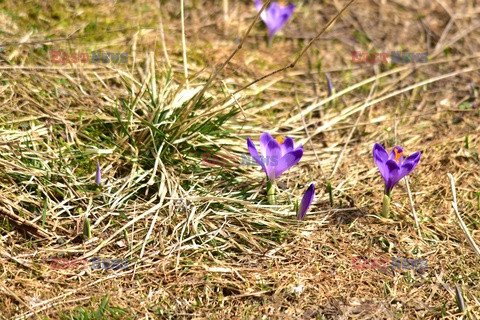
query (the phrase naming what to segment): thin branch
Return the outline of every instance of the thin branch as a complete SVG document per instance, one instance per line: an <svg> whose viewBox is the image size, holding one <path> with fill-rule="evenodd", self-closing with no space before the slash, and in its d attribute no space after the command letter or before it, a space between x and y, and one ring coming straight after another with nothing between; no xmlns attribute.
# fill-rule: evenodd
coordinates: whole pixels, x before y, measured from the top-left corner
<svg viewBox="0 0 480 320"><path fill-rule="evenodd" d="M414 205L413 199L409 185L409 183L407 177L405 177L404 180L407 188L407 192L409 197L410 205L411 203L411 208L415 223L419 237L422 239L422 237L419 225L418 218Z"/></svg>
<svg viewBox="0 0 480 320"><path fill-rule="evenodd" d="M193 101L194 101L193 105L196 105L201 97L202 97L215 78L222 72L225 67L236 54L242 47L253 27L255 25L264 9L269 5L272 0L267 0L259 11L255 17L253 22L250 25L247 31L243 37L240 43L237 47L225 61L213 74L199 93Z"/></svg>
<svg viewBox="0 0 480 320"><path fill-rule="evenodd" d="M237 90L233 93L234 95L239 92L249 87L258 82L262 81L262 80L287 69L295 67L295 66L300 59L316 40L330 27L347 8L357 0L351 0L343 9L334 16L316 36L306 45L294 61L287 65L270 73L259 78L255 80L243 87Z"/></svg>
<svg viewBox="0 0 480 320"><path fill-rule="evenodd" d="M452 206L455 212L460 223L460 225L468 240L470 244L478 256L480 256L480 250L474 241L469 232L465 224L460 215L458 210L456 194L454 178L453 177L450 173L447 173L448 177L450 180L452 192L453 197Z"/></svg>
<svg viewBox="0 0 480 320"><path fill-rule="evenodd" d="M422 239L422 237L418 221L418 217L415 209L413 199L409 185L408 179L406 175L404 179L406 185L412 212L419 237ZM394 141L396 146L398 144L397 139L397 127L398 123L397 119L397 115L395 112L394 119Z"/></svg>

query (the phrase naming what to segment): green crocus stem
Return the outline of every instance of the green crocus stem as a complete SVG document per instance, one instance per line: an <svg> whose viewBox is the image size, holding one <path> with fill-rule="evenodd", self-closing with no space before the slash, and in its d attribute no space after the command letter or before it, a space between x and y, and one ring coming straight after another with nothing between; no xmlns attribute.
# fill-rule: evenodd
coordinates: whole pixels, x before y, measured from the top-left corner
<svg viewBox="0 0 480 320"><path fill-rule="evenodd" d="M268 181L267 184L267 196L269 204L274 205L272 204L276 204L275 191L275 182L273 183L270 181Z"/></svg>
<svg viewBox="0 0 480 320"><path fill-rule="evenodd" d="M294 205L294 211L296 214L298 220L298 215L299 211L298 213L299 205L298 200L295 200Z"/></svg>
<svg viewBox="0 0 480 320"><path fill-rule="evenodd" d="M383 200L382 211L382 216L386 218L389 218L390 214L390 205L391 199L388 195L384 194Z"/></svg>
<svg viewBox="0 0 480 320"><path fill-rule="evenodd" d="M273 35L268 35L267 38L268 36L267 40L268 38L267 43L267 48L270 49L271 49L273 41Z"/></svg>

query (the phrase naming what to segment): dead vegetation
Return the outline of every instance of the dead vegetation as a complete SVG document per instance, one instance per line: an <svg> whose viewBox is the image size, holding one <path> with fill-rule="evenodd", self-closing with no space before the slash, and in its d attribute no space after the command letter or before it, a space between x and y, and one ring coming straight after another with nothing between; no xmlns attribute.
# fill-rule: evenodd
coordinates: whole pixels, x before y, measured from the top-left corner
<svg viewBox="0 0 480 320"><path fill-rule="evenodd" d="M355 1L292 68L268 77L233 95L237 90L293 61L312 38L348 3L343 1L332 4L299 0L293 18L267 49L262 22L256 24L242 47L198 101L195 96L241 41L255 17L253 1L228 1L228 12L218 2L185 1L185 24L188 88L185 81L179 2L141 2L17 3L9 0L2 3L0 90L0 259L1 263L0 314L3 319L396 319L478 318L480 313L479 260L452 208L453 195L447 173L454 176L458 209L474 243L480 245L480 159L480 71L479 7L476 1ZM275 136L290 136L303 143L305 152L301 162L280 178L279 206L267 205L264 173L257 167L208 167L201 165L201 154L247 154L246 137L257 141L263 130ZM408 179L418 222L417 230L404 181L393 190L392 219L380 219L383 183L371 155L375 141L389 148L401 144L407 155L422 150L421 162ZM128 52L128 64L51 64L49 50L72 52ZM429 259L426 272L407 270L354 270L351 264L352 257L371 259L396 257ZM388 64L352 64L351 51L370 52L429 52L428 63ZM51 257L130 259L129 267L122 270L52 269ZM316 186L316 199L304 222L296 222L292 203L312 181ZM102 187L94 185L95 163L102 163ZM337 94L328 97L325 71L330 73ZM85 216L91 222L92 239L84 239L82 235ZM455 285L461 287L465 310L461 311L456 301ZM325 188L328 181L333 187L333 207Z"/></svg>

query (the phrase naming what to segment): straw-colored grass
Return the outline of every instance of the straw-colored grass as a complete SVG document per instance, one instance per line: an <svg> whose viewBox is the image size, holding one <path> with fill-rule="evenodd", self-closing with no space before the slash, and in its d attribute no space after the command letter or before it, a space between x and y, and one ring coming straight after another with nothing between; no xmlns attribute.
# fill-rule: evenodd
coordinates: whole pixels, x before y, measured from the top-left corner
<svg viewBox="0 0 480 320"><path fill-rule="evenodd" d="M479 6L473 1L352 1L323 2L298 0L294 16L267 49L263 23L253 23L256 15L252 1L183 1L184 13L179 1L150 2L8 2L0 3L0 46L0 185L0 319L437 319L478 318L480 314L480 275L478 249L480 242L480 123ZM290 136L305 147L302 161L279 178L278 206L267 204L265 175L258 166L204 166L201 156L207 154L240 157L247 152L246 137L256 142L264 130L275 136ZM383 182L371 156L375 141L389 148L401 144L407 155L422 150L421 162L408 178L410 195L404 180L394 189L390 219L380 218ZM86 52L128 52L128 64L52 64L49 51ZM429 52L427 64L352 64L351 51L399 52ZM52 257L129 259L128 267L122 270L54 269ZM393 257L428 260L428 270L353 269L354 258L389 260ZM293 204L313 181L316 187L316 198L304 221L296 221ZM328 97L325 72L330 74L337 93ZM102 185L94 185L96 160L101 164ZM92 238L83 237L84 223L88 217ZM328 181L333 187L333 207L326 189ZM299 59L295 66L265 77ZM184 41L180 16L184 16Z"/></svg>

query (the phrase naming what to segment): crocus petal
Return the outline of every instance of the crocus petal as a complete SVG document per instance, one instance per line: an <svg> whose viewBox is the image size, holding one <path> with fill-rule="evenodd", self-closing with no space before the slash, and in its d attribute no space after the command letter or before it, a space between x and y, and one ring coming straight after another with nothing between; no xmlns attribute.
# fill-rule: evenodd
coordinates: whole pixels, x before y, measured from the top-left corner
<svg viewBox="0 0 480 320"><path fill-rule="evenodd" d="M289 137L288 136L280 146L281 148L281 154L282 156L289 152L294 150L294 142L292 138Z"/></svg>
<svg viewBox="0 0 480 320"><path fill-rule="evenodd" d="M392 190L396 184L416 167L420 159L421 152L417 152L404 159L402 146L395 146L388 155L386 151L379 143L375 143L373 151L374 160L385 182L385 194L390 196Z"/></svg>
<svg viewBox="0 0 480 320"><path fill-rule="evenodd" d="M376 142L373 149L373 153L374 161L378 168L384 180L387 181L388 172L386 166L386 161L388 160L388 156L387 152L383 147L383 146Z"/></svg>
<svg viewBox="0 0 480 320"><path fill-rule="evenodd" d="M275 168L275 176L278 176L277 177L290 168L299 162L303 155L303 149L299 148L297 148L297 149L288 153L283 156L282 156L278 162L278 164Z"/></svg>
<svg viewBox="0 0 480 320"><path fill-rule="evenodd" d="M262 4L261 0L255 0L255 5L257 12L260 11L261 8L263 4Z"/></svg>
<svg viewBox="0 0 480 320"><path fill-rule="evenodd" d="M387 160L387 164L389 171L389 176L386 185L387 194L389 195L394 186L403 178L411 172L415 168L418 163L420 159L421 153L417 152L407 157L400 167L394 160Z"/></svg>
<svg viewBox="0 0 480 320"><path fill-rule="evenodd" d="M255 161L259 164L267 175L268 176L267 170L265 165L261 159L256 148L254 144L249 137L248 139L247 137L247 146L250 154Z"/></svg>
<svg viewBox="0 0 480 320"><path fill-rule="evenodd" d="M308 188L305 193L303 197L300 205L298 209L297 216L298 220L303 220L307 212L313 201L314 197L314 192L315 190L313 182Z"/></svg>
<svg viewBox="0 0 480 320"><path fill-rule="evenodd" d="M260 16L266 25L268 30L268 33L270 38L278 31L283 27L293 13L295 6L293 3L285 7L281 6L278 3L274 2L270 4L270 6L263 11ZM257 12L261 9L263 5L260 0L255 0L255 5Z"/></svg>
<svg viewBox="0 0 480 320"><path fill-rule="evenodd" d="M400 166L393 160L387 160L386 165L387 172L387 176L385 180L386 186L386 195L390 195L391 191L395 185L399 182L401 178L400 173Z"/></svg>
<svg viewBox="0 0 480 320"><path fill-rule="evenodd" d="M247 146L251 155L262 168L266 174L268 179L272 182L282 173L289 168L297 163L301 158L303 154L303 149L300 144L294 151L294 142L292 138L287 137L281 144L268 133L264 131L260 138L260 142L262 150L262 155L259 154L254 144L249 137L247 140Z"/></svg>
<svg viewBox="0 0 480 320"><path fill-rule="evenodd" d="M287 6L283 8L283 19L285 19L285 21L284 23L292 16L295 8L295 4L292 3Z"/></svg>
<svg viewBox="0 0 480 320"><path fill-rule="evenodd" d="M262 156L265 157L267 156L266 151L267 146L270 141L275 139L268 133L266 132L263 132L260 138L260 145Z"/></svg>
<svg viewBox="0 0 480 320"><path fill-rule="evenodd" d="M421 156L421 152L416 152L405 159L400 168L400 172L401 178L405 177L407 175L411 172L412 172L419 162Z"/></svg>
<svg viewBox="0 0 480 320"><path fill-rule="evenodd" d="M266 166L267 174L268 178L272 181L278 176L276 173L276 168L278 168L278 163L281 158L281 149L279 143L274 139L271 139L266 147L266 159L267 163Z"/></svg>
<svg viewBox="0 0 480 320"><path fill-rule="evenodd" d="M102 184L101 183L101 171L99 162L97 160L96 164L96 168L95 183L98 185Z"/></svg>
<svg viewBox="0 0 480 320"><path fill-rule="evenodd" d="M283 27L293 13L295 6L294 4L291 4L286 7L282 7L275 2L270 5L268 9L265 22L269 31L269 36L273 36L277 32Z"/></svg>
<svg viewBox="0 0 480 320"><path fill-rule="evenodd" d="M378 159L379 162L384 163L389 159L388 153L387 152L385 148L380 144L375 142L373 150L374 159Z"/></svg>
<svg viewBox="0 0 480 320"><path fill-rule="evenodd" d="M255 6L258 13L264 4L260 1L262 0L255 0ZM268 8L265 8L262 12L260 16L263 21L265 22L267 16L266 13Z"/></svg>
<svg viewBox="0 0 480 320"><path fill-rule="evenodd" d="M329 74L327 73L325 74L327 82L328 96L331 96L334 90L334 88Z"/></svg>

